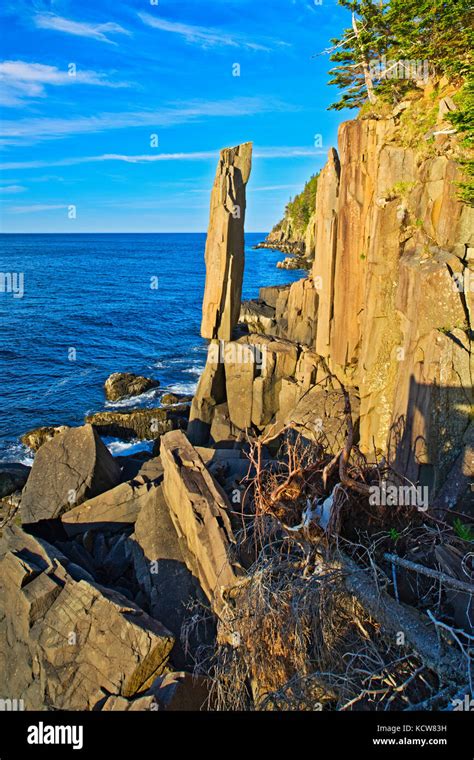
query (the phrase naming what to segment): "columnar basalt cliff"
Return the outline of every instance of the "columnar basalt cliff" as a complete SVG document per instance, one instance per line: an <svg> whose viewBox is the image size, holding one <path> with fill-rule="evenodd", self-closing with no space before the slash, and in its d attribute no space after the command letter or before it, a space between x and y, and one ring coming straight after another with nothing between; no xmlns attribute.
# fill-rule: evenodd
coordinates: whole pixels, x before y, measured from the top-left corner
<svg viewBox="0 0 474 760"><path fill-rule="evenodd" d="M456 150L456 136L445 134L443 98L439 106L438 124L429 135L420 135L418 145L406 146L402 134L413 103L407 102L390 114L359 118L340 125L338 150L330 149L327 163L319 176L315 212L315 258L310 276L284 288L263 288L259 300L243 305L241 318L249 334L235 333L232 338L240 344L258 344L265 347L265 361L240 370L238 383L233 382L234 367L207 366L194 402L195 412L217 436L233 438L246 428L262 431L272 424L290 424L302 430L308 417L326 420L325 395L341 383L353 396L353 415L358 419L359 449L369 457L385 455L400 475L439 491L460 456L466 464L459 490L465 492L473 458L466 456L472 399L472 298L474 271L473 209L459 200L457 186L462 177Z"/></svg>
<svg viewBox="0 0 474 760"><path fill-rule="evenodd" d="M31 473L10 470L2 482L9 492L24 487L0 527L0 691L33 710L314 709L315 701L333 709L372 708L372 686L367 690L365 659L369 651L387 685L385 709L402 708L410 685L412 704L436 707L465 690L470 667L464 651L442 641L433 611L472 639L471 528L450 524L449 506L466 512L473 466L472 384L472 210L457 199L455 183L460 175L451 138L445 138L427 155L401 145L397 116L354 120L341 126L338 151L332 149L319 180L315 209L316 256L311 275L287 286L261 288L260 299L242 305L240 324L237 310L242 288L245 187L250 171L250 143L222 151L212 195L202 333L210 339L208 359L191 406L186 436L184 404L168 394L172 406L89 415L86 426L38 428L28 438L37 450ZM395 480L428 486L430 499L385 510L369 501L370 488L390 484ZM143 458L112 457L99 436L112 432L154 440L153 452ZM403 657L397 638L404 633Z"/></svg>

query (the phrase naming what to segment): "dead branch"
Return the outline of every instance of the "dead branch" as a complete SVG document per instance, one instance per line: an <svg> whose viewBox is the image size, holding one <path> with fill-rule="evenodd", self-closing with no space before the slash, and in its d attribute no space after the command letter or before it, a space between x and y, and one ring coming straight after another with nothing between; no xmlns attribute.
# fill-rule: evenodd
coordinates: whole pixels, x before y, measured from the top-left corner
<svg viewBox="0 0 474 760"><path fill-rule="evenodd" d="M474 585L467 583L447 574L405 559L389 553L385 553L383 557L392 563L426 576L433 578L447 585L470 594L474 594Z"/></svg>

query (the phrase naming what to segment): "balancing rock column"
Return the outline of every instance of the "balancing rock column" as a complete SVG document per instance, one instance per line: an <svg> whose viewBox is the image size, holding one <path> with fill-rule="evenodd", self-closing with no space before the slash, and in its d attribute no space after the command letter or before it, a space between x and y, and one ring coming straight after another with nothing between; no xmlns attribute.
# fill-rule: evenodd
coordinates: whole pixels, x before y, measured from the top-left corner
<svg viewBox="0 0 474 760"><path fill-rule="evenodd" d="M206 280L202 311L201 336L211 340L216 339L227 341L232 340L232 332L239 319L244 265L244 225L246 201L245 189L251 170L252 143L248 142L232 148L225 148L221 152L211 196L210 209L210 218L205 252L206 272Z"/></svg>

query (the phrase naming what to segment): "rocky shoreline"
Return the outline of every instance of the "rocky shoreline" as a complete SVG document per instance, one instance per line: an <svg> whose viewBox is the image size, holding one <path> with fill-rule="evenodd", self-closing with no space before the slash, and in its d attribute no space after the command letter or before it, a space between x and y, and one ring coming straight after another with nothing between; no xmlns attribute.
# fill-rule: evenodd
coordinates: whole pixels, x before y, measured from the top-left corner
<svg viewBox="0 0 474 760"><path fill-rule="evenodd" d="M469 612L473 587L463 564L471 546L468 509L473 423L439 406L440 376L454 380L444 392L459 403L469 397L466 307L458 293L438 294L451 269L468 268L457 255L465 250L467 225L465 208L444 193L444 206L438 203L441 182L452 180L455 163L440 156L420 167L397 142L396 119L348 122L340 131L340 154L332 150L319 180L315 211L317 256L309 276L287 286L261 288L258 299L242 303L246 186L251 170L251 142L221 151L211 196L201 334L209 342L208 359L193 399L162 395L162 407L91 413L81 427L52 426L31 431L22 438L36 453L30 473L14 465L0 469L0 482L5 496L0 539L0 690L24 701L27 710L342 709L353 704L368 710L373 703L361 675L364 656L373 658L381 674L391 673L383 692L390 709L401 709L405 697L438 710L466 686L467 666L462 650L443 641L433 620L473 635ZM350 153L365 153L373 176L389 184L410 172L423 189L411 199L387 198L379 203ZM105 382L105 394L118 400L157 386L157 380L116 372ZM153 440L153 452L114 459L100 436ZM421 260L422 230L409 224L410 201L430 222L429 238L443 239L446 250L433 250L426 265ZM383 482L410 496L387 511L371 499ZM429 513L415 499L429 478ZM357 202L348 191L356 180L363 190ZM398 294L380 285L387 280L398 282ZM398 424L397 448L392 458L393 424ZM451 511L466 516L461 532ZM394 349L404 345L403 368ZM421 456L417 447L421 435L427 443ZM432 573L438 585L422 581ZM409 296L419 292L415 310ZM400 417L411 421L400 431Z"/></svg>
<svg viewBox="0 0 474 760"><path fill-rule="evenodd" d="M305 270L310 270L312 264L312 260L306 257L301 245L294 243L281 243L277 244L270 241L263 241L254 247L255 250L262 249L276 250L288 254L284 259L276 264L277 268L292 270L300 269Z"/></svg>

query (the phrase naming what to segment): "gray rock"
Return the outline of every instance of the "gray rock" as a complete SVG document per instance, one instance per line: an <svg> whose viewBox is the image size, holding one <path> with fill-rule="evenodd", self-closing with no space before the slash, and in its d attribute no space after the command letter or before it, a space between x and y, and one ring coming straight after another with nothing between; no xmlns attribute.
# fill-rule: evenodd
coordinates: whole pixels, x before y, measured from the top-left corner
<svg viewBox="0 0 474 760"><path fill-rule="evenodd" d="M28 478L31 468L20 463L0 463L0 499L2 499L18 490L23 488Z"/></svg>
<svg viewBox="0 0 474 760"><path fill-rule="evenodd" d="M163 434L180 426L179 420L183 414L157 407L149 409L136 409L120 412L114 412L110 411L94 413L87 416L85 421L93 426L101 435L117 437L126 440L137 438L141 440L152 440L157 439Z"/></svg>
<svg viewBox="0 0 474 760"><path fill-rule="evenodd" d="M69 429L43 444L37 454L27 483L23 491L21 506L22 521L26 524L56 518L68 510L85 501L114 487L120 481L120 469L110 453L90 424L82 427Z"/></svg>
<svg viewBox="0 0 474 760"><path fill-rule="evenodd" d="M123 483L85 502L61 515L61 522L68 536L72 537L89 530L100 531L121 531L127 526L134 524L141 509L150 497L150 492L157 486L142 477L138 476L133 480L127 483Z"/></svg>
<svg viewBox="0 0 474 760"><path fill-rule="evenodd" d="M51 547L16 528L7 530L2 540L0 563L0 694L13 694L24 701L26 710L91 710L106 694L131 700L147 690L166 668L173 641L170 632L124 596L91 582L74 580L61 562L49 554Z"/></svg>
<svg viewBox="0 0 474 760"><path fill-rule="evenodd" d="M252 143L247 143L231 148L226 148L221 151L211 196L209 225L205 251L206 279L202 312L201 335L209 339L230 340L239 317L244 265L244 226L246 199L245 191L251 168Z"/></svg>
<svg viewBox="0 0 474 760"><path fill-rule="evenodd" d="M123 373L117 372L110 375L105 382L104 387L106 398L111 401L119 400L129 396L137 396L153 388L159 387L159 381L148 378L131 373Z"/></svg>

